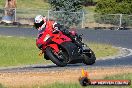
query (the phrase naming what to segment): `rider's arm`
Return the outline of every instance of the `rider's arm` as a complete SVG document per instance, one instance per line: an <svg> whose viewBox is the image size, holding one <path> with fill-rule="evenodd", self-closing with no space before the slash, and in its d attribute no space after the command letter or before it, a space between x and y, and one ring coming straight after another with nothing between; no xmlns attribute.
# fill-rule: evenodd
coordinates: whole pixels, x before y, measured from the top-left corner
<svg viewBox="0 0 132 88"><path fill-rule="evenodd" d="M66 34L69 34L68 28L64 27L65 26L58 24L60 23L54 22L53 27L53 29L57 31L61 31Z"/></svg>

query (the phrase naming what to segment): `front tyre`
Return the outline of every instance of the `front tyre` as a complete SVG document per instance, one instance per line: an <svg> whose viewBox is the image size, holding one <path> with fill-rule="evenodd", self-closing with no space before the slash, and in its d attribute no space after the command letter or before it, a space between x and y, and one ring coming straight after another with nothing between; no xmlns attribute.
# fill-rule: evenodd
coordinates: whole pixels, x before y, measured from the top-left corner
<svg viewBox="0 0 132 88"><path fill-rule="evenodd" d="M47 47L46 50L45 54L46 52L46 54L52 62L58 66L63 67L67 65L67 58L69 58L65 56L67 55L63 52L59 54L55 53L53 49L51 47Z"/></svg>
<svg viewBox="0 0 132 88"><path fill-rule="evenodd" d="M84 59L83 63L87 65L91 65L95 63L96 58L94 53L90 48L89 51L83 54Z"/></svg>

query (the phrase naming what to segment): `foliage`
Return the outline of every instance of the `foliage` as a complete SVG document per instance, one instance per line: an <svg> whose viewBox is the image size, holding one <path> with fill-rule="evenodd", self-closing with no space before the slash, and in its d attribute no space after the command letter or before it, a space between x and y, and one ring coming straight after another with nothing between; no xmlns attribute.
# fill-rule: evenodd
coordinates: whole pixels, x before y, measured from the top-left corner
<svg viewBox="0 0 132 88"><path fill-rule="evenodd" d="M82 9L81 2L82 4L82 0L49 0L49 2L51 5L52 10L59 11L63 11L74 12L78 11Z"/></svg>
<svg viewBox="0 0 132 88"><path fill-rule="evenodd" d="M54 11L61 11L63 12L59 14L61 15L56 14L58 15L52 14L57 18L55 19L64 19L60 21L61 20L59 20L61 24L62 22L63 24L64 25L68 27L70 27L74 25L74 24L77 25L82 21L77 19L83 16L81 15L83 14L78 14L74 13L76 14L71 14L71 12L78 12L76 11L80 12L82 9L82 1L84 0L49 0L50 6L51 4L51 9Z"/></svg>
<svg viewBox="0 0 132 88"><path fill-rule="evenodd" d="M96 22L100 23L111 24L119 26L120 15L114 15L116 16L112 15L104 15L106 14L129 14L127 15L132 14L132 0L98 0L95 10L97 13L102 14L103 14L103 16L95 16L95 18ZM127 24L127 26L131 25L131 20L128 18L131 18L131 16L127 16L123 15L122 22L122 26L126 26Z"/></svg>
<svg viewBox="0 0 132 88"><path fill-rule="evenodd" d="M119 25L120 15L107 15L109 14L103 15L96 14L95 13L94 18L97 23L104 24L110 24L118 26Z"/></svg>
<svg viewBox="0 0 132 88"><path fill-rule="evenodd" d="M94 18L97 23L104 24L110 24L117 27L121 26L124 27L128 27L129 28L132 24L132 15L122 14L123 15L119 14L114 15L116 14L108 14L102 15L96 14L95 13ZM121 23L120 24L120 20L121 18ZM121 17L121 16L122 16L123 17Z"/></svg>
<svg viewBox="0 0 132 88"><path fill-rule="evenodd" d="M70 27L74 26L79 27L79 23L80 23L82 19L82 14L83 16L82 12L76 12L78 13L74 12L76 13L72 12L62 11L50 11L50 17L53 17L53 21L54 20L61 24L62 25L67 26L65 27Z"/></svg>
<svg viewBox="0 0 132 88"><path fill-rule="evenodd" d="M118 14L116 13L125 14L132 14L132 0L98 0L96 7L96 10L94 10L98 13L103 14Z"/></svg>
<svg viewBox="0 0 132 88"><path fill-rule="evenodd" d="M95 6L97 2L93 0L82 0L82 5L87 6Z"/></svg>

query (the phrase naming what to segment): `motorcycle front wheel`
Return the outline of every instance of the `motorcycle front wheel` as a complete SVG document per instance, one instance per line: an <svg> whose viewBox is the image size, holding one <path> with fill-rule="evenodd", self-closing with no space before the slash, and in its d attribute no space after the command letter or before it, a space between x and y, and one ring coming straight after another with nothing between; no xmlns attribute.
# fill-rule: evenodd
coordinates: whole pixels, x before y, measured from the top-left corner
<svg viewBox="0 0 132 88"><path fill-rule="evenodd" d="M84 59L83 63L87 65L91 65L95 63L96 58L94 53L90 48L89 51L83 54Z"/></svg>
<svg viewBox="0 0 132 88"><path fill-rule="evenodd" d="M54 51L55 50L50 47L47 47L46 50L46 54L52 62L58 66L63 67L67 65L67 59L68 61L67 53L61 50L61 54L60 52L59 54Z"/></svg>

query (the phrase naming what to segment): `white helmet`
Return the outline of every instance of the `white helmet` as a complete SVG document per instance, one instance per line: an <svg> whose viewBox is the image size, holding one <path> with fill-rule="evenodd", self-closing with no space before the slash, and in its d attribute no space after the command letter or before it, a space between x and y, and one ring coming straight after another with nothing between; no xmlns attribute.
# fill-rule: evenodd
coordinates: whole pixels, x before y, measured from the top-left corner
<svg viewBox="0 0 132 88"><path fill-rule="evenodd" d="M44 17L41 15L37 15L34 20L34 27L39 30L43 29L46 25L46 17Z"/></svg>

